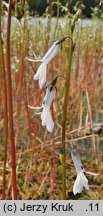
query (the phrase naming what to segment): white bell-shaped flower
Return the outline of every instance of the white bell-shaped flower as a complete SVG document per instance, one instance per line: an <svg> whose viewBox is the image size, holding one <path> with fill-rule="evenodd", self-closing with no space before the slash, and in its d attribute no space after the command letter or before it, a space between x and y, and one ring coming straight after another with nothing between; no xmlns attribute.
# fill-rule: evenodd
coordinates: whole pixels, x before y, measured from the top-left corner
<svg viewBox="0 0 103 216"><path fill-rule="evenodd" d="M82 161L81 163L80 155L77 149L76 150L72 150L71 153L71 154L75 168L77 173L77 177L74 184L73 188L73 192L75 196L77 193L81 193L83 189L83 187L88 190L89 190L88 180L84 174L84 172L88 174L95 175L99 175L91 172L86 172L83 168Z"/></svg>
<svg viewBox="0 0 103 216"><path fill-rule="evenodd" d="M58 39L57 41L55 41L51 47L44 56L41 60L41 62L46 62L47 64L56 56L59 51L61 47L61 41L60 44Z"/></svg>
<svg viewBox="0 0 103 216"><path fill-rule="evenodd" d="M59 51L61 47L61 43L68 37L64 37L60 39L55 41L51 47L47 52L42 59L33 59L27 58L27 60L34 62L41 62L43 63L39 66L37 71L36 74L35 74L33 79L35 80L39 80L39 86L41 90L46 81L46 77L47 65L57 54Z"/></svg>
<svg viewBox="0 0 103 216"><path fill-rule="evenodd" d="M47 130L51 133L52 133L54 127L54 123L51 115L50 108L53 100L55 96L56 90L55 86L49 85L47 88L45 97L44 98L43 102L41 107L37 107L29 106L31 109L44 109L40 112L35 113L38 115L41 115L42 126L46 126Z"/></svg>
<svg viewBox="0 0 103 216"><path fill-rule="evenodd" d="M39 86L41 90L43 86L46 82L46 75L47 67L47 63L45 62L43 62L39 67L36 73L37 74L35 74L33 79L35 80L39 80Z"/></svg>
<svg viewBox="0 0 103 216"><path fill-rule="evenodd" d="M42 126L46 126L47 130L51 133L52 133L54 127L54 123L49 109L50 108L44 107L43 112L41 114Z"/></svg>

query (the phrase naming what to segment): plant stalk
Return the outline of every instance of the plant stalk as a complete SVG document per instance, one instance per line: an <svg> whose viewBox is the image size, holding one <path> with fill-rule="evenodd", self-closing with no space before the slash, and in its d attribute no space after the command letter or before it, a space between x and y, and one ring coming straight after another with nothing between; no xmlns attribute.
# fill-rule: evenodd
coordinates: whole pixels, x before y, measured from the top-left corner
<svg viewBox="0 0 103 216"><path fill-rule="evenodd" d="M66 76L66 80L65 93L64 100L63 113L62 130L62 143L61 148L62 148L61 152L62 156L62 199L66 200L66 156L65 143L66 131L66 127L67 113L68 97L70 85L71 74L72 58L73 53L74 49L73 37L73 33L75 28L75 24L77 21L81 13L81 10L78 10L76 14L74 15L72 19L71 30L71 34L69 38L71 39L70 42L69 60L68 64L68 68Z"/></svg>
<svg viewBox="0 0 103 216"><path fill-rule="evenodd" d="M66 200L66 158L65 145L66 129L67 112L68 97L70 84L71 71L72 61L73 47L73 43L71 39L70 44L70 50L69 59L68 68L66 76L66 81L65 94L64 98L63 113L62 129L62 147L61 145L62 149L62 199L65 200Z"/></svg>
<svg viewBox="0 0 103 216"><path fill-rule="evenodd" d="M8 12L7 27L7 34L6 51L6 55L7 71L7 77L8 93L8 103L9 119L10 135L11 148L12 162L11 161L12 165L11 164L12 168L12 195L13 199L15 199L16 201L17 197L16 180L16 156L15 145L14 138L13 121L13 112L12 95L12 86L11 73L10 56L10 39L11 23L11 19L13 3L13 0L9 0L9 8Z"/></svg>
<svg viewBox="0 0 103 216"><path fill-rule="evenodd" d="M2 36L1 18L1 11L2 13L1 4L2 3L1 0L0 1L0 44L1 58L3 75L3 79L4 93L4 131L5 135L4 146L4 162L3 173L2 188L3 188L2 191L2 200L5 200L5 196L6 180L6 170L7 154L7 147L8 131L8 118L7 103L7 93L6 78L5 64L4 59L3 45Z"/></svg>

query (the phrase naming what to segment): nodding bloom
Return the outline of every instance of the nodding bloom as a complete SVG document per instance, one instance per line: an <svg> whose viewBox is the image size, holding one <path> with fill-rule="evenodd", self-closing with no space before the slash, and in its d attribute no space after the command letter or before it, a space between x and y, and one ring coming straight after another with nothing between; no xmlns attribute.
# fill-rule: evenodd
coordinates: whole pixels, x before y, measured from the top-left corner
<svg viewBox="0 0 103 216"><path fill-rule="evenodd" d="M34 62L40 62L42 63L39 67L36 73L37 74L35 74L33 79L35 80L39 80L39 86L41 90L46 81L46 77L47 65L57 54L59 51L61 47L62 42L67 38L69 37L67 36L65 37L64 37L58 40L54 41L53 45L51 47L47 52L42 59L31 59L27 58L27 60Z"/></svg>
<svg viewBox="0 0 103 216"><path fill-rule="evenodd" d="M99 175L91 172L86 172L83 168L82 161L81 163L80 155L77 149L74 150L73 151L72 149L71 154L75 168L77 173L77 177L74 184L73 188L73 192L75 196L77 193L81 193L83 189L83 187L88 190L89 190L88 180L84 174L85 173L93 175Z"/></svg>
<svg viewBox="0 0 103 216"><path fill-rule="evenodd" d="M50 84L51 85L48 85L46 90L46 94L45 96L41 107L38 107L28 106L32 109L44 109L40 112L36 113L36 114L41 116L42 124L42 126L46 126L47 130L51 133L52 133L54 127L54 123L51 115L50 108L53 100L55 96L56 91L56 87L55 86Z"/></svg>

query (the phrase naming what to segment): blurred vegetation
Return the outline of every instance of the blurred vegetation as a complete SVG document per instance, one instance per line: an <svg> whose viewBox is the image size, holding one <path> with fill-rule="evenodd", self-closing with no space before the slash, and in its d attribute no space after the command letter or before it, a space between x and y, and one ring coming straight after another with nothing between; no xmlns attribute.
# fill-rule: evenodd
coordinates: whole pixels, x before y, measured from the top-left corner
<svg viewBox="0 0 103 216"><path fill-rule="evenodd" d="M80 8L82 8L83 12L83 16L86 17L90 18L94 15L101 17L103 13L103 1L101 0L69 0L71 1L65 0L52 0L52 4L53 16L56 16L57 14L57 9L59 4L59 6L60 12L59 10L60 16L61 16L69 14L69 12L73 14L74 13ZM28 0L29 5L29 9L30 13L32 16L36 15L41 16L46 13L47 10L50 2L50 0L43 0L45 1L39 0ZM16 0L14 1L18 3L16 4L22 4L25 2L21 0ZM8 0L4 1L7 2L8 2Z"/></svg>
<svg viewBox="0 0 103 216"><path fill-rule="evenodd" d="M38 88L38 83L33 80L34 73L36 72L38 64L31 64L26 61L26 56L32 57L34 50L36 56L42 57L50 45L50 42L55 38L60 38L69 33L70 29L68 15L76 12L81 6L82 8L84 17L100 17L102 13L103 4L96 0L86 0L80 1L72 0L52 1L52 7L53 15L57 15L57 7L59 4L59 15L67 15L64 19L51 19L51 24L52 28L50 28L50 24L47 19L30 19L28 11L28 5L23 3L28 0L15 1L14 10L16 19L13 17L11 37L11 59L12 81L13 105L14 131L15 135L16 151L17 177L17 198L22 200L53 199L61 199L61 148L61 132L62 112L64 92L64 83L61 78L57 84L58 91L55 98L53 106L53 110L55 122L55 129L53 137L48 133L43 126L42 128L40 119L33 110L28 110L28 104L36 106L40 106L41 102L44 97L44 89L41 93ZM68 107L66 140L74 143L79 149L81 153L81 158L85 169L100 174L96 177L88 176L90 191L83 190L82 194L73 195L73 185L76 178L76 173L70 155L70 147L67 146L66 150L67 180L66 184L67 188L67 199L78 199L93 200L103 199L103 131L96 133L92 132L90 126L90 118L92 113L93 123L99 124L103 124L103 78L103 63L102 59L103 55L102 39L103 31L101 19L78 22L74 35L75 48L73 58L70 91ZM1 88L0 95L0 179L0 199L1 199L3 186L2 179L4 162L5 144L5 134L4 121L5 117L4 94L4 90L3 69L0 69L0 84ZM65 41L61 51L58 55L50 64L48 68L48 81L55 75L59 74L65 77L68 61L69 42ZM48 15L48 11L49 1L35 0L29 0L29 9L31 15ZM6 169L6 199L12 199L11 187L12 183L11 178L11 152L9 136L8 137L8 143ZM4 61L6 58L6 35L7 31L5 27L7 19L2 16L2 30L1 34L3 43L2 44ZM7 16L8 10L8 5L6 1L2 1L2 14ZM20 22L23 15L24 17L24 22ZM2 61L0 58L0 67ZM51 37L48 39L48 34ZM86 92L88 94L88 101ZM5 67L6 69L6 60Z"/></svg>
<svg viewBox="0 0 103 216"><path fill-rule="evenodd" d="M47 19L28 19L28 12L26 14L25 22L21 25L23 30L22 32L18 21L14 18L15 22L12 26L11 43L12 80L13 88L14 122L14 126L16 145L17 177L18 199L32 200L43 199L61 199L61 155L60 155L62 111L64 91L64 83L62 78L57 83L57 87L58 91L53 106L55 122L55 129L54 138L46 132L45 128L41 126L41 121L32 109L27 111L27 104L36 106L40 106L45 94L43 89L41 93L38 88L38 83L32 79L39 65L35 64L31 64L26 61L26 56L32 57L33 51L38 55L42 57L44 55L47 44ZM78 199L93 200L103 199L103 134L95 134L94 139L89 129L86 131L86 124L88 128L90 114L89 113L86 94L86 89L88 91L94 123L102 123L103 115L103 80L102 78L103 74L102 70L103 66L102 59L103 55L102 40L103 31L102 22L99 20L89 20L88 23L84 20L82 22L78 22L74 36L74 40L76 43L73 58L73 64L72 68L70 93L68 105L67 132L66 140L71 140L80 149L82 162L85 169L100 174L96 177L88 176L90 191L83 190L81 194L74 196L72 191L74 182L76 178L76 173L70 155L70 147L67 146L66 153L67 175L67 199ZM50 63L48 70L48 80L50 80L52 75L60 74L65 77L67 68L69 43L66 40L59 55ZM5 137L4 130L4 93L2 69L1 69L0 78L0 87L1 85L0 98L1 103L0 106L0 164L0 198L1 200L2 188L2 181L4 154L4 141ZM11 151L8 136L8 158L6 168L6 192L9 200L11 197ZM69 29L70 28L68 18L59 19L58 25L56 29L55 38L60 38L64 35L68 35ZM4 58L6 58L6 25L3 21L3 36ZM55 19L51 19L51 25L52 27L50 31L51 34L50 41L54 38ZM93 142L95 139L95 151L93 154ZM53 141L55 145L55 149L54 151ZM50 42L48 42L48 46L50 46Z"/></svg>

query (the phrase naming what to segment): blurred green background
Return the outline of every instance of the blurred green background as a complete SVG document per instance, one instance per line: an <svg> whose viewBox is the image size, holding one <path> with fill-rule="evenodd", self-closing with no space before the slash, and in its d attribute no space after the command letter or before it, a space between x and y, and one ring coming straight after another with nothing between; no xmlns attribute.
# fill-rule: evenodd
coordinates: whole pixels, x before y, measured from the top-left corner
<svg viewBox="0 0 103 216"><path fill-rule="evenodd" d="M59 3L60 9L60 16L63 16L69 12L73 14L74 13L78 10L78 8L82 7L83 12L83 16L86 17L91 18L94 14L100 18L103 13L103 0L71 0L38 0L30 0L26 1L29 3L29 8L30 14L34 16L35 15L41 16L46 13L46 11L50 3L50 1L52 2L53 17L57 15L57 7ZM23 0L15 0L15 2L19 3L19 2L23 3L25 1ZM5 1L8 2L8 1L9 0Z"/></svg>

